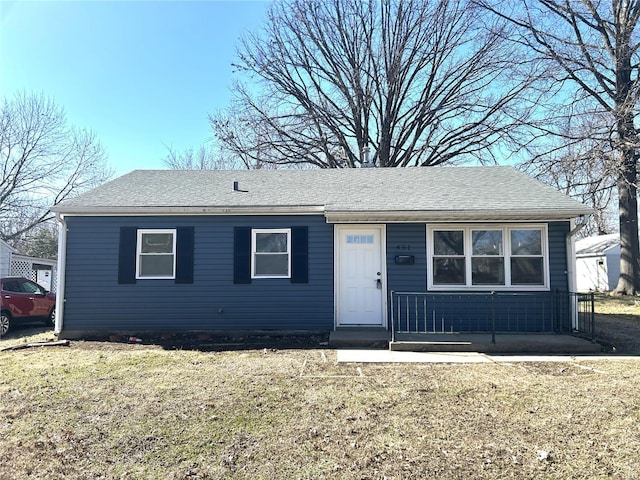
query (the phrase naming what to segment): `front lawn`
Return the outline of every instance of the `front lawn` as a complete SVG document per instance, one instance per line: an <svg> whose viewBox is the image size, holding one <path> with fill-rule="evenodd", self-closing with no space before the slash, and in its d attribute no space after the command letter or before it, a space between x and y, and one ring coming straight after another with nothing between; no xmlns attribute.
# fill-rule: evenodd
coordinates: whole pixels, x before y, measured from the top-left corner
<svg viewBox="0 0 640 480"><path fill-rule="evenodd" d="M612 296L606 293L596 293L595 298L595 321L596 339L604 346L606 351L616 353L640 355L640 297L634 296Z"/></svg>
<svg viewBox="0 0 640 480"><path fill-rule="evenodd" d="M155 346L92 342L72 342L70 347L52 347L0 352L0 479L32 478L63 479L367 479L480 478L554 479L637 478L640 467L640 361L619 360L540 363L455 365L437 364L338 364L333 349L260 349L212 352L183 350L171 351ZM3 339L0 348L12 343Z"/></svg>

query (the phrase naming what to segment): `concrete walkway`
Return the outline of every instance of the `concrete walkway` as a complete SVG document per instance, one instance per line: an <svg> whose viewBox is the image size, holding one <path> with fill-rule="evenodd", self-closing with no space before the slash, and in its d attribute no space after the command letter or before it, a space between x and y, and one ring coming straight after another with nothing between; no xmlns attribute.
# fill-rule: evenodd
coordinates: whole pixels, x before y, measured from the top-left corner
<svg viewBox="0 0 640 480"><path fill-rule="evenodd" d="M394 351L386 350L359 350L355 349L349 350L336 350L338 363L437 363L460 364L491 363L543 362L565 362L609 360L613 361L628 360L640 361L640 356L592 355L491 355L475 352L459 353L427 352Z"/></svg>

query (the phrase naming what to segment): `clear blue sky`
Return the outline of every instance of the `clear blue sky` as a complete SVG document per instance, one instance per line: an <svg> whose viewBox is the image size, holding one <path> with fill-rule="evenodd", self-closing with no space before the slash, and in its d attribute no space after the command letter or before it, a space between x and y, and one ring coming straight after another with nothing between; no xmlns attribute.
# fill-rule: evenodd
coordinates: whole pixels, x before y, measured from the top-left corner
<svg viewBox="0 0 640 480"><path fill-rule="evenodd" d="M64 108L71 124L93 130L107 150L110 165L119 174L138 168L164 168L161 160L166 154L166 145L180 151L190 147L198 147L211 136L207 115L228 105L233 76L231 64L234 60L238 38L248 30L255 30L262 24L269 1L116 1L0 1L0 97L11 97L18 91L43 93Z"/></svg>

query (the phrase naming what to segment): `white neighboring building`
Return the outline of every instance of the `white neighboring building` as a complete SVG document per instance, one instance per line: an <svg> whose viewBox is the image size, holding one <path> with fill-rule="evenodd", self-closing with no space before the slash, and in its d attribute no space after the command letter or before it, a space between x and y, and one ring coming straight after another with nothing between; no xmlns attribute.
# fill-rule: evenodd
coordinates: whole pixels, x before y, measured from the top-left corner
<svg viewBox="0 0 640 480"><path fill-rule="evenodd" d="M28 278L35 281L48 290L56 292L57 268L57 261L55 260L32 257L18 253L15 249L5 242L0 239L0 276L20 276Z"/></svg>
<svg viewBox="0 0 640 480"><path fill-rule="evenodd" d="M11 246L2 240L0 240L0 277L6 276L10 276L11 266L11 259L12 255L15 251Z"/></svg>
<svg viewBox="0 0 640 480"><path fill-rule="evenodd" d="M620 246L619 233L586 238L576 241L576 266L577 288L578 292L597 291L611 291L617 286L620 270Z"/></svg>

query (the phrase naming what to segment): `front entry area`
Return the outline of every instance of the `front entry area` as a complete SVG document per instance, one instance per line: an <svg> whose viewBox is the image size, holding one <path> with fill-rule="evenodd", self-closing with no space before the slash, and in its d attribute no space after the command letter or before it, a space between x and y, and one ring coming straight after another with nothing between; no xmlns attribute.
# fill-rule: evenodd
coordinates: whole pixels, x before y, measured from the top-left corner
<svg viewBox="0 0 640 480"><path fill-rule="evenodd" d="M384 311L386 286L386 274L383 261L384 255L384 226L351 226L336 226L335 240L336 250L336 323L337 327L346 326L386 327Z"/></svg>

